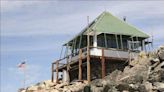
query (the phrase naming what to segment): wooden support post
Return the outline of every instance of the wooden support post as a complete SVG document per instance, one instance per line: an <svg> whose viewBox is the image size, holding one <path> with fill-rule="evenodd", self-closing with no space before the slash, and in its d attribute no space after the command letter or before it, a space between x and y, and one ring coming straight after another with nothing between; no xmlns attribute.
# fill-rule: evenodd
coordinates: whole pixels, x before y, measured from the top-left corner
<svg viewBox="0 0 164 92"><path fill-rule="evenodd" d="M82 49L80 49L79 52L79 75L78 76L79 80L82 80Z"/></svg>
<svg viewBox="0 0 164 92"><path fill-rule="evenodd" d="M87 18L88 22L88 26L87 39L87 79L90 84L91 79L90 76L90 41L89 36L90 38L89 33L90 29L89 28L89 15Z"/></svg>
<svg viewBox="0 0 164 92"><path fill-rule="evenodd" d="M106 74L105 69L105 63L104 52L104 48L102 48L102 56L101 60L102 70L102 80L104 78Z"/></svg>
<svg viewBox="0 0 164 92"><path fill-rule="evenodd" d="M90 57L91 56L87 55L87 79L89 83L91 81L90 74ZM88 52L89 54L89 51Z"/></svg>
<svg viewBox="0 0 164 92"><path fill-rule="evenodd" d="M59 62L57 60L56 65L56 83L58 83L59 82L58 77L59 74L58 71Z"/></svg>
<svg viewBox="0 0 164 92"><path fill-rule="evenodd" d="M51 82L54 82L54 64L52 62L51 71Z"/></svg>

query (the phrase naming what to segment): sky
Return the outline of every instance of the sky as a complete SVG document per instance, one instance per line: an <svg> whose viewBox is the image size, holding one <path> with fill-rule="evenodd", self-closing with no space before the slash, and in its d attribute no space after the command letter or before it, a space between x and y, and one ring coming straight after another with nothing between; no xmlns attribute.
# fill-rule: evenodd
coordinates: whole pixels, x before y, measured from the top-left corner
<svg viewBox="0 0 164 92"><path fill-rule="evenodd" d="M50 70L51 63L58 59L60 54L62 44L63 44L70 39L75 35L81 31L87 24L87 16L89 16L91 21L93 20L104 11L108 11L115 16L121 19L126 16L128 23L134 26L153 37L154 41L154 49L160 45L164 44L164 1L161 0L157 1L122 1L67 1L49 0L45 1L41 0L16 0L18 1L10 0L1 0L0 21L0 67L1 79L0 77L1 89L0 87L1 92L17 92L18 88L23 87L23 72L16 66L21 62L26 61L26 86L45 80L49 80L51 75Z"/></svg>

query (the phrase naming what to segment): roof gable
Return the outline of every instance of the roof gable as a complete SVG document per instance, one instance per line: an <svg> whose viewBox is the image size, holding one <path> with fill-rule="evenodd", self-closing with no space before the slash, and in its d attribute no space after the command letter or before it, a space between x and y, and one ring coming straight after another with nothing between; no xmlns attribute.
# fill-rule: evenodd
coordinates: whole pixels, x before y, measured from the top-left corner
<svg viewBox="0 0 164 92"><path fill-rule="evenodd" d="M144 37L145 38L149 37L148 35L142 32L136 28L123 21L119 19L107 12L103 12L97 20L92 28L94 30L97 32L104 33L118 34L129 35L140 37Z"/></svg>
<svg viewBox="0 0 164 92"><path fill-rule="evenodd" d="M115 34L127 35L134 36L138 37L147 38L150 36L146 34L139 30L133 26L129 24L128 23L121 20L111 14L107 12L104 12L100 15L86 27L78 34L75 36L69 41L67 42L70 42L77 38L78 36L82 35L86 35L88 32L89 30L92 35L93 32L94 31L98 34L102 33Z"/></svg>

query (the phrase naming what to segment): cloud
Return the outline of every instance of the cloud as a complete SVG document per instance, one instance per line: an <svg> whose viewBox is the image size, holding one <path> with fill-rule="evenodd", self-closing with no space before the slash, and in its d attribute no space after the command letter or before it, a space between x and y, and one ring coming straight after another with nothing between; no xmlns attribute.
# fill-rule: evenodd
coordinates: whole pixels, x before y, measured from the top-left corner
<svg viewBox="0 0 164 92"><path fill-rule="evenodd" d="M25 2L16 1L12 2L8 1L4 3L2 7L5 8L5 6L13 9L12 11L17 10L13 7L19 7L20 11L21 10L27 11L22 13L28 13L25 15L15 15L15 17L11 19L11 18L4 17L4 21L2 17L2 35L7 36L18 36L39 35L46 35L63 34L67 34L71 35L73 33L75 34L79 32L86 26L86 17L88 14L91 18L91 20L95 18L97 15L101 13L105 6L107 11L111 12L118 17L127 16L128 20L133 21L141 19L157 17L163 17L164 14L163 9L164 2L156 2L150 1L152 2L135 1L131 2L127 1L119 2L109 2L111 3L106 2L98 3L97 1L93 2L92 7L85 7L86 6L90 4L91 2L88 3L84 2L72 2L72 4L69 2L62 2L63 4L56 2L52 4L51 3L53 2L49 2L43 3L43 1L23 1ZM77 7L82 12L72 12L76 10ZM65 5L70 6L66 8L60 5ZM78 7L79 3L84 10ZM27 9L22 6L27 6L28 8L29 9ZM36 9L33 7L35 6L39 7ZM88 11L83 11L87 8L88 8ZM51 10L52 7L55 11ZM64 10L59 12L58 10ZM64 12L67 12L67 14L64 14ZM35 16L40 16L38 18ZM75 4L74 6L73 8L73 4ZM70 8L69 13L68 11ZM15 30L10 30L13 29Z"/></svg>
<svg viewBox="0 0 164 92"><path fill-rule="evenodd" d="M40 1L32 1L26 0L28 1L24 0L25 1L21 0L20 1L18 0L2 0L1 3L1 9L2 11L0 12L6 12L15 11L25 7L28 6L36 5L37 6L38 5L47 3L48 2ZM56 1L55 1L53 2L58 2Z"/></svg>

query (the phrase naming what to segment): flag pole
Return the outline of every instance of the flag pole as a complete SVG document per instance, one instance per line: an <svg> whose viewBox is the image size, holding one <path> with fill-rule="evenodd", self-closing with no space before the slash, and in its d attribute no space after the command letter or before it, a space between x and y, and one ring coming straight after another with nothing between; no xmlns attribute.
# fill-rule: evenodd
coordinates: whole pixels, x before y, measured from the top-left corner
<svg viewBox="0 0 164 92"><path fill-rule="evenodd" d="M25 90L26 84L26 64L23 70L24 74L23 85L23 86Z"/></svg>
<svg viewBox="0 0 164 92"><path fill-rule="evenodd" d="M22 70L22 75L23 73L22 78L23 76L22 81L22 88L24 88L25 90L26 84L26 64L25 59L24 61L19 64L18 63L18 68Z"/></svg>

